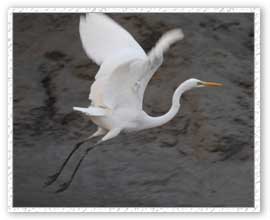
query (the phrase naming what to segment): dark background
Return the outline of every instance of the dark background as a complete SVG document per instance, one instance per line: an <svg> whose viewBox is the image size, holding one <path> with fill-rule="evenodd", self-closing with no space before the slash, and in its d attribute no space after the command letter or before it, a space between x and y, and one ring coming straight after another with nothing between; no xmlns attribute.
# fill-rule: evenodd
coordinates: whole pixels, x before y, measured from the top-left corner
<svg viewBox="0 0 270 220"><path fill-rule="evenodd" d="M130 32L146 51L150 50L161 35L168 30L179 27L183 30L186 38L173 46L165 55L164 63L157 71L156 78L152 79L145 93L144 108L151 115L162 115L169 109L174 90L180 83L189 78L225 83L223 88L206 88L189 91L182 98L180 111L172 121L162 127L130 134L123 134L105 143L91 152L86 158L69 189L61 194L52 193L68 175L79 154L74 157L67 170L55 185L44 189L43 184L49 174L53 174L77 141L88 136L95 131L96 127L87 117L72 111L73 106L89 106L89 88L99 67L84 54L78 31L79 14L14 14L14 70L13 74L14 100L14 146L13 150L14 164L14 207L68 207L72 206L97 207L139 206L176 207L219 207L242 207L253 206L254 186L253 170L254 166L253 123L253 69L254 45L253 14L228 13L130 14L109 14L113 18Z"/></svg>

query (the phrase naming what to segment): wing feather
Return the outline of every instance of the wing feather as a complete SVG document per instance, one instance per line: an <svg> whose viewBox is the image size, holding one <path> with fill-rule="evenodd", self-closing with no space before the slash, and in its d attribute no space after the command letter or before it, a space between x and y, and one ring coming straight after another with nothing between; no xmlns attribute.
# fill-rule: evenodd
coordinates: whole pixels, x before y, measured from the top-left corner
<svg viewBox="0 0 270 220"><path fill-rule="evenodd" d="M162 35L162 36L148 54L148 62L149 70L147 74L144 74L140 80L142 85L140 91L143 94L148 83L154 74L156 70L160 67L163 61L163 54L168 50L171 45L178 41L183 39L184 35L181 29L174 29L169 31Z"/></svg>
<svg viewBox="0 0 270 220"><path fill-rule="evenodd" d="M84 50L88 56L101 66L96 76L95 81L92 85L89 97L93 106L97 107L101 106L112 110L120 106L130 108L142 109L143 97L146 86L155 72L163 61L163 53L175 42L183 38L183 32L179 29L170 31L164 34L147 56L144 51L129 33L106 15L97 13L90 13L80 19L80 34ZM100 114L100 111L91 109L90 114Z"/></svg>
<svg viewBox="0 0 270 220"><path fill-rule="evenodd" d="M148 58L144 64L139 66L143 66L144 71L146 72L140 76L141 77L137 79L137 83L139 84L138 92L140 99L140 104L142 108L143 103L143 99L145 90L149 82L156 71L161 65L163 62L163 54L168 50L171 45L178 41L183 39L184 35L181 29L174 29L169 31L162 35L162 36L148 54Z"/></svg>
<svg viewBox="0 0 270 220"><path fill-rule="evenodd" d="M163 54L170 46L170 45L183 38L183 34L181 30L177 29L168 32L163 35L151 51L146 59L135 59L132 55L127 53L123 56L120 54L113 59L120 60L118 59L125 60L125 62L121 64L118 63L117 67L112 70L111 73L106 75L108 77L101 77L96 80L92 86L90 95L90 99L94 101L95 104L99 105L103 105L109 108L114 109L120 106L122 107L126 106L128 108L138 109L142 109L144 93L147 85L155 72L163 62ZM102 71L99 75L102 76Z"/></svg>
<svg viewBox="0 0 270 220"><path fill-rule="evenodd" d="M139 57L146 57L144 50L140 46L128 32L110 18L104 14L98 13L89 13L85 16L81 16L80 20L79 29L81 39L83 47L87 55L95 62L100 65L106 60L114 56L122 50L131 50Z"/></svg>

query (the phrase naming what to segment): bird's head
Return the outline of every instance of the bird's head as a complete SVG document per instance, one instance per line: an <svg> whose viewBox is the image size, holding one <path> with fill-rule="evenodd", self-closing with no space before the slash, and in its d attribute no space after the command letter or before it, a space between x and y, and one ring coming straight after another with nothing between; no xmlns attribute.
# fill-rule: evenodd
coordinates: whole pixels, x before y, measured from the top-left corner
<svg viewBox="0 0 270 220"><path fill-rule="evenodd" d="M224 85L222 83L212 82L202 81L198 79L197 79L192 78L187 80L183 83L185 86L187 91L188 90L193 88L204 87L219 87Z"/></svg>

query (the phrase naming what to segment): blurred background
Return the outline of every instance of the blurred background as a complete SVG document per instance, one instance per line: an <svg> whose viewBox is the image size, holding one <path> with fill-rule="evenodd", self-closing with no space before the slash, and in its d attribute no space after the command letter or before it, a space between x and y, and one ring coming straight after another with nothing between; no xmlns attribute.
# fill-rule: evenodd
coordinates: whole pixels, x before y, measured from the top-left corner
<svg viewBox="0 0 270 220"><path fill-rule="evenodd" d="M156 116L163 114L169 109L174 90L180 83L189 78L225 83L223 88L206 88L189 91L182 98L180 111L172 121L162 127L130 134L122 134L118 137L105 143L87 156L69 189L61 194L53 194L54 186L44 189L43 184L47 176L55 172L77 141L88 136L95 131L96 127L88 118L72 110L72 106L89 106L89 88L99 67L84 54L78 31L79 14L27 14L19 13L14 15L14 70L13 74L14 104L13 114L14 118L14 154L14 207L132 207L136 206L155 207L247 207L253 206L254 199L253 164L254 160L253 129L253 71L254 45L253 14L228 13L220 14L211 13L145 14L109 14L112 18L129 31L147 52L151 49L162 34L173 28L182 28L186 38L173 46L165 55L163 64L151 81L145 93L144 108L147 113ZM62 177L63 181L70 173L66 172ZM74 157L73 162L78 158Z"/></svg>

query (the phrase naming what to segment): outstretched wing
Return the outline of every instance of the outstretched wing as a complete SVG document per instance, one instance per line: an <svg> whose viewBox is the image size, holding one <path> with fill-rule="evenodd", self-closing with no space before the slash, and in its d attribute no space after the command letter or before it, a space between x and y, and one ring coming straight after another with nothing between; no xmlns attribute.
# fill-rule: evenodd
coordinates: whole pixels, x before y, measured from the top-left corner
<svg viewBox="0 0 270 220"><path fill-rule="evenodd" d="M141 107L140 100L142 99L139 95L137 81L139 76L145 72L144 65L145 61L140 59L134 60L134 59L120 65L116 68L113 71L108 77L101 77L96 80L93 84L91 88L90 97L89 97L92 101L94 106L99 106L111 109L112 110L119 108L140 109Z"/></svg>
<svg viewBox="0 0 270 220"><path fill-rule="evenodd" d="M100 65L107 60L111 58L123 50L132 50L134 55L138 57L146 57L145 52L129 33L119 25L107 16L103 14L99 13L89 13L84 16L81 16L80 21L79 30L82 43L84 49L87 55L95 62Z"/></svg>
<svg viewBox="0 0 270 220"><path fill-rule="evenodd" d="M148 67L143 67L148 70L145 74L141 75L142 76L138 79L137 84L139 84L138 92L140 97L140 103L142 108L143 102L143 98L145 90L149 82L156 71L161 65L163 62L163 54L168 50L171 45L178 41L183 39L184 35L181 29L174 29L169 31L162 35L162 36L148 54L148 58L146 63L144 65Z"/></svg>
<svg viewBox="0 0 270 220"><path fill-rule="evenodd" d="M162 63L163 59L163 53L168 49L170 45L179 40L183 38L183 32L179 29L175 29L164 34L157 43L155 47L150 51L148 57L145 59L131 59L115 68L111 74L107 77L97 79L95 83L93 84L90 99L95 100L97 105L103 105L113 109L120 106L122 107L126 106L128 108L138 109L142 109L144 92L147 85L155 72L159 67ZM124 57L130 57L127 52ZM118 60L121 56L121 53L117 58Z"/></svg>
<svg viewBox="0 0 270 220"><path fill-rule="evenodd" d="M104 14L90 13L80 19L80 35L84 49L88 56L101 66L96 76L96 80L91 87L89 98L93 101L93 105L97 107L99 106L112 109L122 106L126 106L130 108L142 108L143 97L146 86L157 69L162 64L163 58L163 54L169 47L173 43L183 38L183 34L179 29L171 31L162 36L156 45L147 56L144 51L129 33L111 19Z"/></svg>

